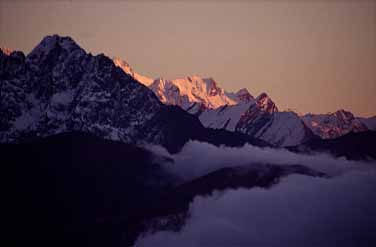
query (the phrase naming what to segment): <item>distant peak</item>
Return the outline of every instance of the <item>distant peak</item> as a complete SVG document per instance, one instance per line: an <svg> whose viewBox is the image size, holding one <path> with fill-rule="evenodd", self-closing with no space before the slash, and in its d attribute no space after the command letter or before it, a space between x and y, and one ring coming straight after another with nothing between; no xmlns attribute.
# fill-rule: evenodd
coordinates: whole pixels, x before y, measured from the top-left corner
<svg viewBox="0 0 376 247"><path fill-rule="evenodd" d="M257 104L263 111L271 113L276 112L278 112L278 109L275 104L269 96L264 92L262 93L256 98Z"/></svg>
<svg viewBox="0 0 376 247"><path fill-rule="evenodd" d="M246 102L244 103L253 102L255 100L254 98L249 92L246 88L243 88L239 90L235 93L235 98L237 102Z"/></svg>
<svg viewBox="0 0 376 247"><path fill-rule="evenodd" d="M266 99L270 99L270 98L267 93L264 92L262 93L258 96L257 96L256 100L258 101Z"/></svg>
<svg viewBox="0 0 376 247"><path fill-rule="evenodd" d="M250 95L249 91L245 88L243 88L239 90L235 93L238 95L242 95L249 94Z"/></svg>
<svg viewBox="0 0 376 247"><path fill-rule="evenodd" d="M342 109L337 110L335 113L346 114L346 113L350 113L352 112Z"/></svg>
<svg viewBox="0 0 376 247"><path fill-rule="evenodd" d="M341 110L337 110L334 114L335 115L339 118L344 119L353 119L354 117L354 115L349 111L343 110L345 109L339 109Z"/></svg>

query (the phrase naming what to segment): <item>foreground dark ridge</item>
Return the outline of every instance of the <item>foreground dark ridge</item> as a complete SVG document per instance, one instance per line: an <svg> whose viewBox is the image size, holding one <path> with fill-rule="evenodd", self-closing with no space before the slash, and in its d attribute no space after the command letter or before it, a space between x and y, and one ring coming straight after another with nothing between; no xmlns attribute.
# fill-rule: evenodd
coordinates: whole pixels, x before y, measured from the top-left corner
<svg viewBox="0 0 376 247"><path fill-rule="evenodd" d="M49 137L22 144L0 144L1 163L5 164L4 179L6 189L4 217L7 228L5 234L13 245L17 246L36 243L41 246L128 246L133 243L139 234L146 230L171 229L178 229L183 225L188 214L189 203L198 195L208 195L214 190L221 190L232 188L268 187L278 182L280 177L295 173L312 176L321 176L325 175L301 166L254 165L249 168L224 168L175 187L176 178L163 169L155 160L161 161L161 158L155 159L155 155L148 151L132 145L105 140L85 133L69 133ZM155 220L161 217L173 218L166 225L154 225ZM165 162L173 162L166 158Z"/></svg>
<svg viewBox="0 0 376 247"><path fill-rule="evenodd" d="M301 145L294 147L290 147L289 150L296 152L310 153L321 152L326 152L331 154L337 157L345 157L352 160L376 160L376 131L365 131L356 133L352 132L343 136L339 137L335 139L313 139Z"/></svg>

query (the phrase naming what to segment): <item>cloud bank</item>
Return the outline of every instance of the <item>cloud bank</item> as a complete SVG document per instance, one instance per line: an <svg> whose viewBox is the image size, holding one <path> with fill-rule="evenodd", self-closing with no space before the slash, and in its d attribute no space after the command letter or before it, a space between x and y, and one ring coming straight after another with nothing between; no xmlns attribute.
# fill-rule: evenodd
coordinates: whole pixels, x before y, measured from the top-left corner
<svg viewBox="0 0 376 247"><path fill-rule="evenodd" d="M165 164L166 168L177 175L186 180L192 179L201 176L218 169L225 167L249 165L255 163L277 164L282 165L300 164L333 176L338 175L350 170L356 170L367 169L372 166L376 167L376 163L354 161L350 161L344 158L336 158L328 154L320 153L313 155L299 154L283 149L263 148L250 145L245 145L239 148L235 147L228 147L224 146L218 147L211 144L195 141L189 141L178 154L171 155L164 149L158 146L148 146L154 152L171 158L176 162Z"/></svg>
<svg viewBox="0 0 376 247"><path fill-rule="evenodd" d="M169 232L161 232L141 238L137 242L136 246L183 246L190 247L194 246L211 247L232 246L236 247L251 246L267 247L282 246L304 246L308 247L343 246L376 246L376 199L375 195L376 183L376 176L375 172L355 171L331 179L315 178L298 175L293 175L286 178L278 185L268 190L258 188L249 190L230 190L212 197L196 197L190 207L191 216L181 232L177 233Z"/></svg>
<svg viewBox="0 0 376 247"><path fill-rule="evenodd" d="M177 233L164 231L140 237L135 246L167 247L171 246L194 247L192 246L212 247L231 246L235 247L252 246L262 247L297 246L318 247L333 246L376 246L376 163L370 163L349 161L343 158L338 159L326 154L309 155L297 154L284 150L278 150L247 145L241 148L217 147L209 144L197 142L189 142L180 153L170 156L175 160L175 164L166 164L169 170L187 180L194 178L223 167L247 165L254 163L289 164L301 164L317 170L325 172L333 177L329 179L297 175L293 175L283 178L280 183L269 189L256 188L250 189L227 190L223 193L217 193L210 197L196 197L189 207L191 216L181 231ZM153 147L152 149L161 154L168 155L161 148Z"/></svg>

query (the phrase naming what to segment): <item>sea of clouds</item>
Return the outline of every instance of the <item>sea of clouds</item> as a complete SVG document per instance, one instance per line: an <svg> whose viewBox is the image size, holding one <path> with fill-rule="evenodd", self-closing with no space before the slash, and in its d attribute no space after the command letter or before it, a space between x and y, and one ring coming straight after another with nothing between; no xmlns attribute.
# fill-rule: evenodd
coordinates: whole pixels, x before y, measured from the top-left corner
<svg viewBox="0 0 376 247"><path fill-rule="evenodd" d="M170 155L166 150L159 146L147 146L148 149L160 155L173 159L175 163L166 163L164 164L167 169L185 180L189 180L206 174L213 171L224 167L243 166L247 166L254 163L285 165L300 164L325 173L331 176L335 176L351 170L368 170L376 167L376 161L372 162L352 161L342 157L336 158L329 154L325 153L317 153L313 155L301 154L292 152L285 149L278 149L257 147L247 144L242 147L232 147L222 146L218 147L214 145L207 143L195 141L189 141L178 154Z"/></svg>
<svg viewBox="0 0 376 247"><path fill-rule="evenodd" d="M256 188L250 189L229 190L209 197L196 197L189 207L191 216L181 231L177 233L164 231L140 237L137 241L136 246L174 246L191 247L195 246L210 247L217 247L228 246L232 247L259 246L271 247L278 246L305 246L309 247L340 246L376 246L376 163L372 162L350 161L343 158L335 158L327 154L306 155L293 153L282 149L278 150L267 148L262 148L246 145L240 148L218 147L209 144L192 141L188 143L179 154L169 155L176 162L167 164L168 169L186 181L223 167L247 165L254 163L264 163L285 165L292 164L300 164L327 173L331 178L321 178L298 175L291 175L282 179L280 183L269 189ZM159 147L150 147L153 151L163 155L169 154Z"/></svg>

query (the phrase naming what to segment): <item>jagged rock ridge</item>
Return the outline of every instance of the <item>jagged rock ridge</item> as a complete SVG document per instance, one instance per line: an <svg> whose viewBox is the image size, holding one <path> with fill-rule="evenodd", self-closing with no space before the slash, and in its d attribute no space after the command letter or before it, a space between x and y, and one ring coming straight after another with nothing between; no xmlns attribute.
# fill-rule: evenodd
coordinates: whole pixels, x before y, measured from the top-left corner
<svg viewBox="0 0 376 247"><path fill-rule="evenodd" d="M242 145L247 142L264 144L254 139L229 133L215 132L205 129L197 118L178 107L162 104L151 90L137 81L130 75L114 64L113 60L102 54L94 56L85 52L72 38L55 35L46 37L26 56L21 52L12 52L9 56L0 51L0 142L21 142L36 138L65 132L78 131L94 134L105 139L118 140L127 143L150 143L162 145L172 152L176 152L190 139L210 142L216 144Z"/></svg>

